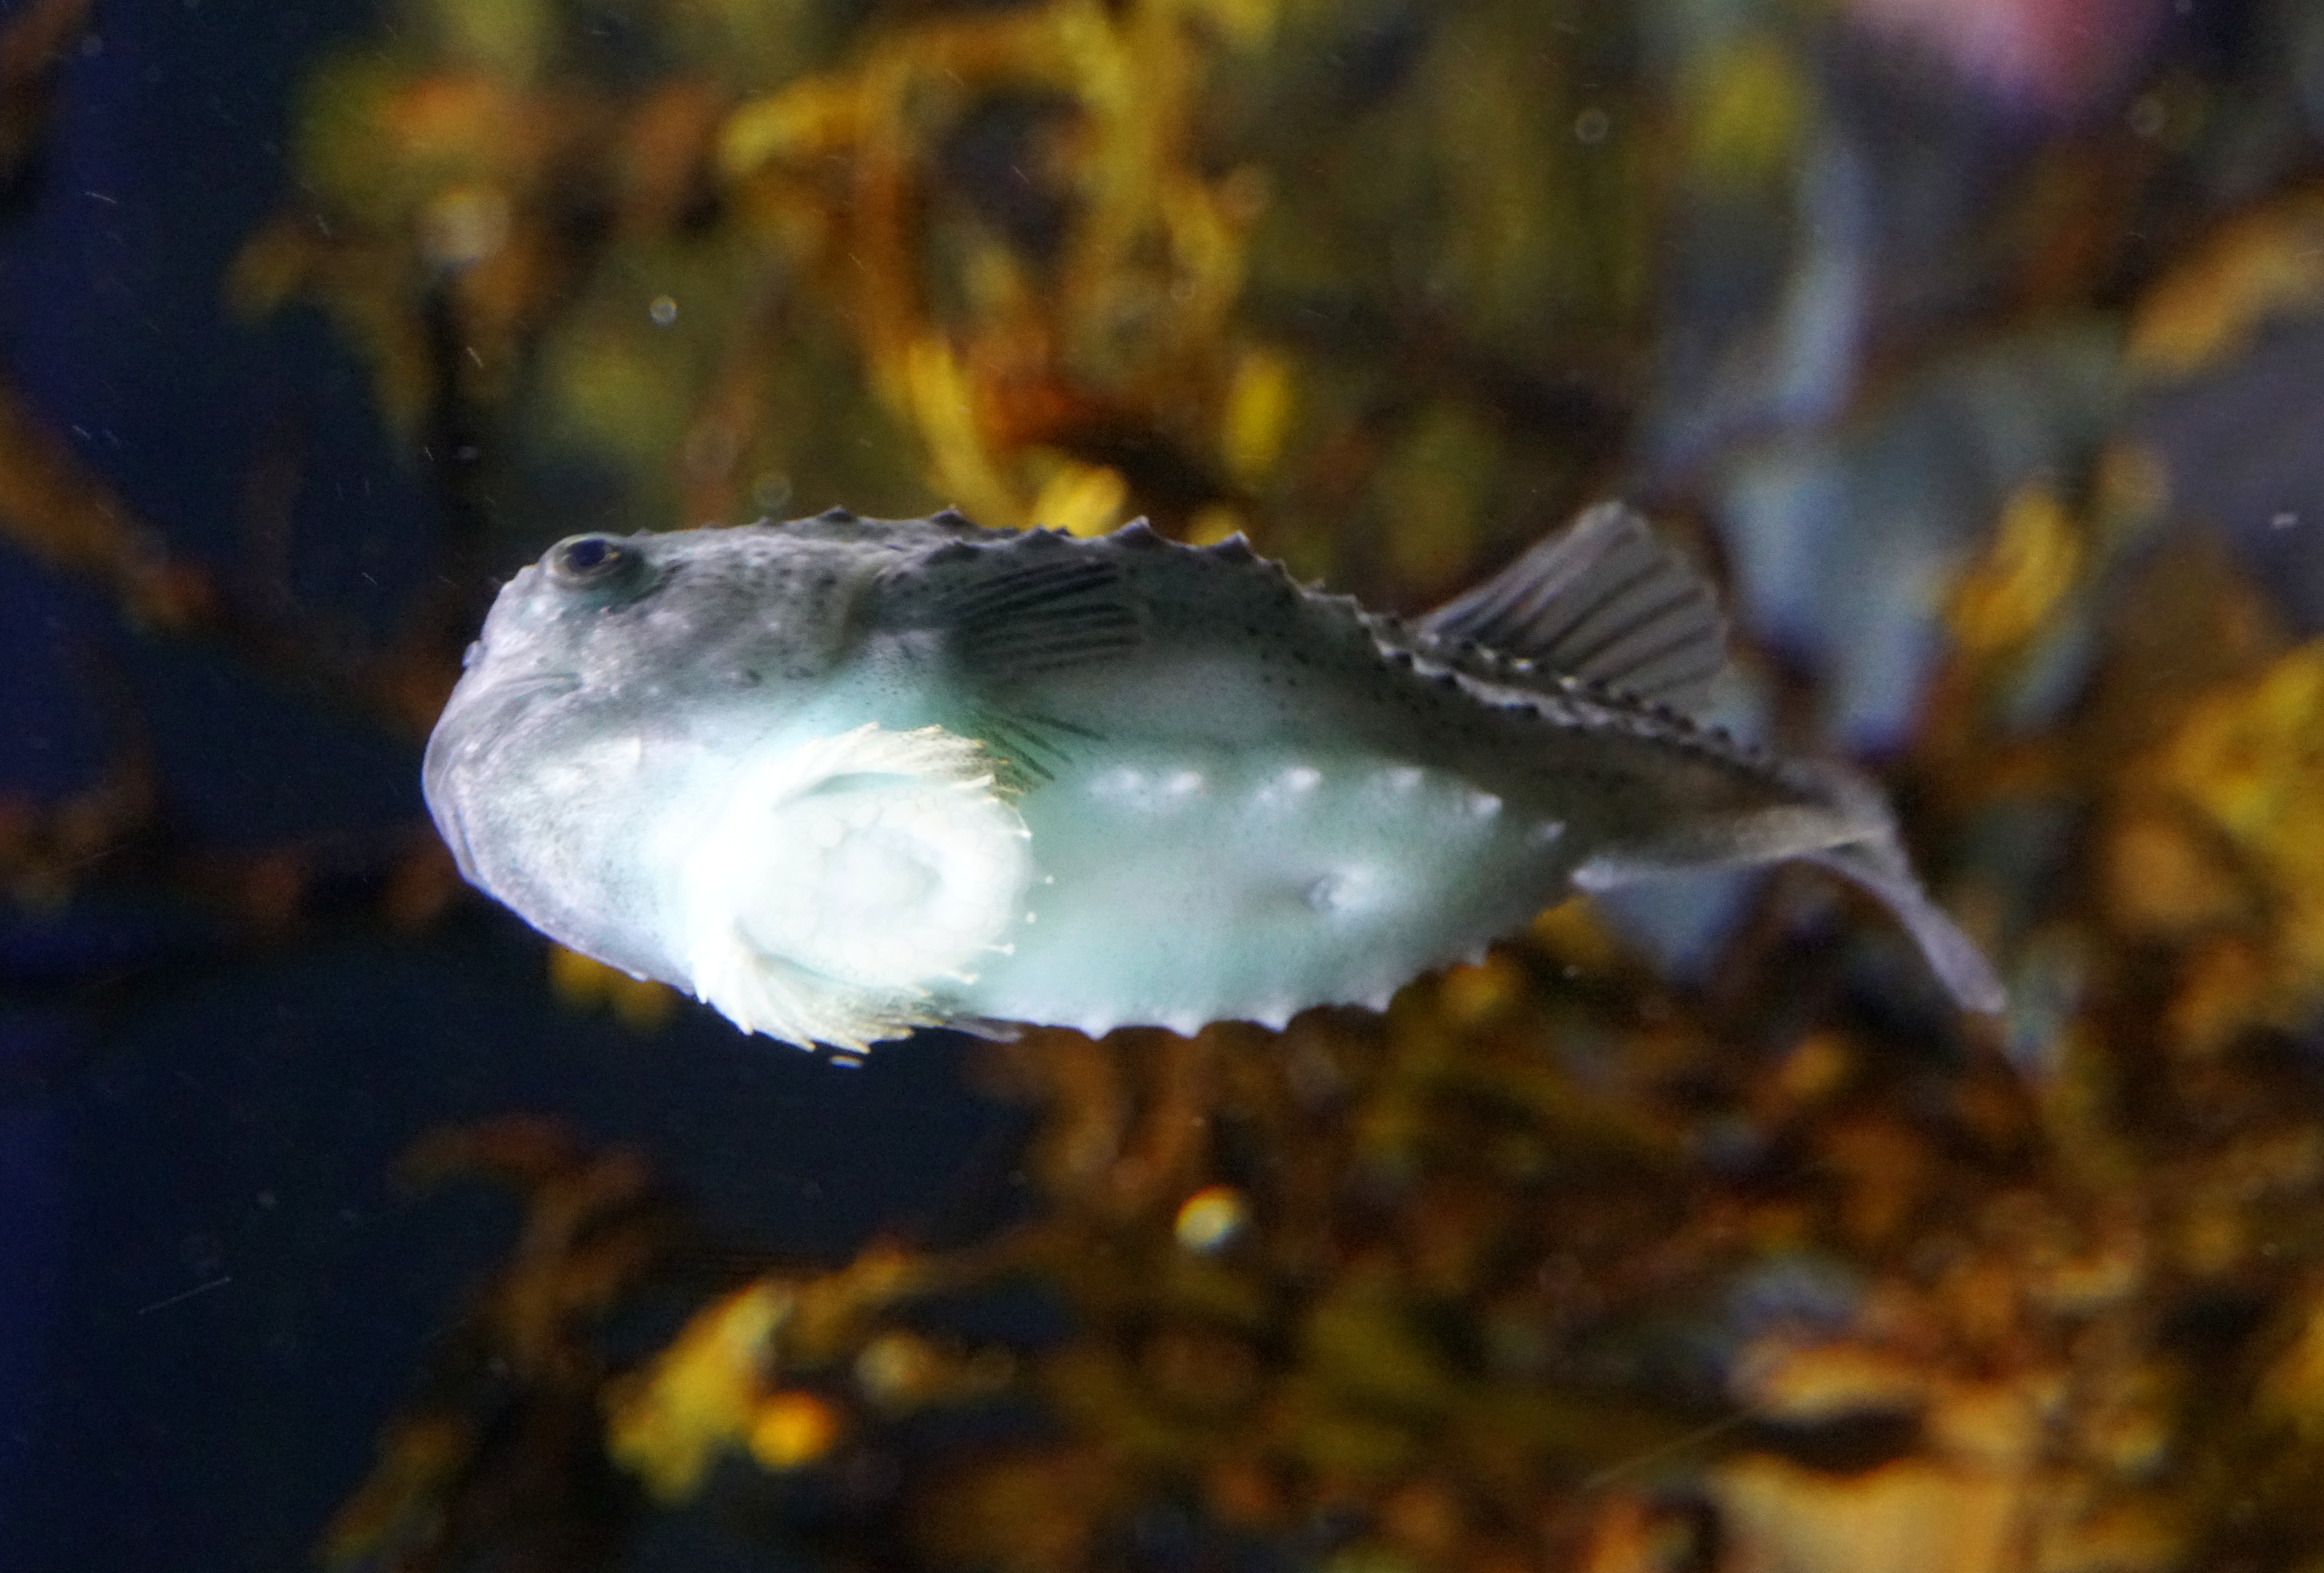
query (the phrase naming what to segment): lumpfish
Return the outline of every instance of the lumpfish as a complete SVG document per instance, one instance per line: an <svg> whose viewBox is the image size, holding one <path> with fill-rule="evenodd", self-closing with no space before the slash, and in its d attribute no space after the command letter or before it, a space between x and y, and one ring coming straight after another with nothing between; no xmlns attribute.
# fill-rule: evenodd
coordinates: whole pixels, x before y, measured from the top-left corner
<svg viewBox="0 0 2324 1573"><path fill-rule="evenodd" d="M1277 1026L1304 1007L1334 1002L1378 1005L1418 973L1470 956L1564 896L1662 872L1810 856L1883 897L1962 1005L1996 1011L2003 991L1981 956L1920 890L1877 790L1838 765L1771 758L1687 715L1724 661L1725 627L1711 592L1634 512L1607 504L1448 606L1408 622L1299 585L1240 539L1188 548L1134 523L1099 539L981 530L954 512L899 523L833 513L785 524L564 540L503 588L426 752L426 798L466 876L558 942L615 967L691 991L745 1030L853 1052L927 1025L1004 1032L1010 1023L1194 1028L1234 1017Z"/></svg>

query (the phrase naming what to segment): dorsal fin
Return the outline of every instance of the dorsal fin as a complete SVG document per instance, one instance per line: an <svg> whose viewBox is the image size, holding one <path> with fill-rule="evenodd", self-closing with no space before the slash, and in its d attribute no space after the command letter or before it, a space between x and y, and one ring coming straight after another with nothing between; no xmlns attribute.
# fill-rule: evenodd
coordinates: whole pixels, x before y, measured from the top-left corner
<svg viewBox="0 0 2324 1573"><path fill-rule="evenodd" d="M1537 544L1497 576L1419 619L1419 631L1440 639L1471 642L1508 656L1528 660L1554 673L1587 679L1625 694L1683 708L1698 705L1726 661L1726 625L1711 589L1631 508L1609 502L1587 510L1567 532Z"/></svg>

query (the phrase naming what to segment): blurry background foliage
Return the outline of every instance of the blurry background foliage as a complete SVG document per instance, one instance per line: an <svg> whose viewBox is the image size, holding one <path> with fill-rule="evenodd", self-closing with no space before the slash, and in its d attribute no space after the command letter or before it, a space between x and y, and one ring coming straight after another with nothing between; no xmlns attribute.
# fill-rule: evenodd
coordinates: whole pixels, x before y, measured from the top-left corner
<svg viewBox="0 0 2324 1573"><path fill-rule="evenodd" d="M414 1171L497 1176L526 1199L521 1245L456 1319L320 1550L335 1567L406 1569L693 1565L888 1568L1940 1573L2324 1568L2324 7L2280 0L397 0L300 87L289 204L242 247L226 287L251 319L317 305L363 357L381 415L437 495L435 560L389 636L326 636L142 529L23 413L0 413L0 515L23 551L113 588L155 637L209 637L247 659L327 658L371 725L412 736L442 695L483 580L570 531L733 523L833 506L1099 532L1140 514L1189 541L1243 531L1303 576L1409 611L1478 578L1600 495L1646 503L1731 590L1742 656L1723 711L1736 727L1885 769L1934 886L2005 967L2015 1003L1998 1030L1955 1020L1886 921L1811 874L1703 883L1552 914L1487 960L1408 988L1386 1015L1314 1011L1285 1032L1034 1033L973 1051L982 1086L1028 1112L1004 1159L961 1179L957 1239L895 1227L845 1261L763 1254L715 1238L641 1156L521 1118L430 1137ZM11 808L0 849L17 893L59 893L162 812L134 759L78 799ZM456 902L443 854L418 832L380 847L375 921L424 931ZM557 992L658 1034L683 1004L559 955ZM284 861L211 871L212 900L289 923L309 888ZM23 81L77 11L52 4L11 24Z"/></svg>

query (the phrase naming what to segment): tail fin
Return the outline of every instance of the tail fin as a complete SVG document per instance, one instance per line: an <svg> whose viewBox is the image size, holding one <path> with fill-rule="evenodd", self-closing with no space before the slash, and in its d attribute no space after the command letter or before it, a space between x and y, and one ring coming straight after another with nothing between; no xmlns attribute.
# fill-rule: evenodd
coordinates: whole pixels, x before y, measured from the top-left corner
<svg viewBox="0 0 2324 1573"><path fill-rule="evenodd" d="M2007 1008L2006 990L1981 951L1925 893L1892 836L1855 841L1803 855L1805 858L1842 875L1880 899L1913 935L1936 975L1964 1010L1997 1015Z"/></svg>

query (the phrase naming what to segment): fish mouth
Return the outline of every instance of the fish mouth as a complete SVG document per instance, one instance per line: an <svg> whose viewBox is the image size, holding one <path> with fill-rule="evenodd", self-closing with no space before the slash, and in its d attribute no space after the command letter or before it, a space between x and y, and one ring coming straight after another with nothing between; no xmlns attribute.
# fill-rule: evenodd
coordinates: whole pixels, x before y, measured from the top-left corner
<svg viewBox="0 0 2324 1573"><path fill-rule="evenodd" d="M429 791L427 798L432 819L440 837L454 856L456 865L464 879L473 885L482 885L465 826L456 803Z"/></svg>
<svg viewBox="0 0 2324 1573"><path fill-rule="evenodd" d="M450 851L463 877L474 885L481 883L461 810L461 793L456 780L452 745L447 741L447 730L441 722L432 734L423 759L422 783L424 800L440 836Z"/></svg>
<svg viewBox="0 0 2324 1573"><path fill-rule="evenodd" d="M584 680L577 673L552 672L520 678L502 679L492 683L489 697L493 700L505 702L529 697L540 689L553 689L568 691L584 687Z"/></svg>
<svg viewBox="0 0 2324 1573"><path fill-rule="evenodd" d="M464 877L473 884L483 885L462 809L473 772L489 762L516 728L520 708L544 696L556 697L577 690L585 685L577 674L554 673L498 682L467 694L456 688L430 736L423 756L422 793L431 816Z"/></svg>

